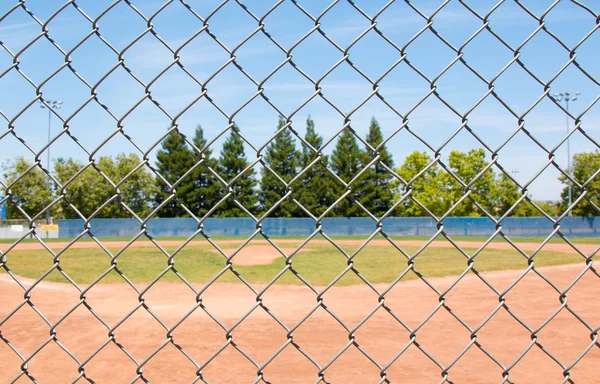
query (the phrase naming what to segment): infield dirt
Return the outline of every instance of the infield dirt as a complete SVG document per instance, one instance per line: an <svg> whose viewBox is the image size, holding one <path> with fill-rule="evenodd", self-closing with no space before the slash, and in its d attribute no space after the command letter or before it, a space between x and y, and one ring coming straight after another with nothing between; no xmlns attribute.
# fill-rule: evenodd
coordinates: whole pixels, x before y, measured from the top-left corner
<svg viewBox="0 0 600 384"><path fill-rule="evenodd" d="M442 306L424 325L418 326L440 305L440 297L421 280L399 282L385 297L385 305L411 329L416 329L414 341L442 366L447 367L469 345L468 351L448 370L448 378L455 383L501 383L503 370L473 343L470 332ZM323 367L349 344L349 332L323 308L319 308L293 332L293 341ZM532 271L505 295L505 305L531 329L536 329L561 307L560 294ZM532 343L532 334L501 307L477 333L476 342L506 368ZM261 366L287 341L287 331L264 310L258 307L231 332L231 340ZM383 308L379 308L354 334L356 343L383 367L412 340L410 333ZM567 367L592 344L591 332L564 308L536 335L539 344ZM499 305L499 297L476 276L467 274L444 298L444 303L472 329L478 327ZM173 340L201 365L227 342L226 331L199 308L172 332ZM56 338L82 362L109 339L109 330L82 305L56 326ZM115 340L141 363L167 340L167 330L143 308L139 309L114 330ZM215 283L202 294L202 305L227 328L233 327L257 302L257 296L243 284ZM323 303L351 330L379 305L378 294L365 285L333 288L323 295ZM167 328L174 327L197 303L195 294L183 284L158 283L144 294L144 302ZM140 306L138 294L127 284L103 284L92 287L86 294L86 302L107 325L114 327L133 309ZM307 287L277 285L269 288L262 297L262 303L290 329L317 305L317 295ZM28 357L51 336L51 328L26 304L2 325L2 334L23 356ZM28 362L28 372L41 383L69 383L78 376L78 364L52 340ZM154 383L190 383L196 376L197 368L171 343L143 365L143 377ZM111 342L84 366L84 373L97 383L130 383L136 376L136 364ZM319 369L290 344L263 369L265 379L272 383L315 383ZM413 344L386 371L387 379L394 383L439 383L443 370ZM346 351L325 370L324 376L331 383L377 383L381 380L380 369L351 344ZM253 383L257 378L257 368L230 345L201 371L209 383ZM563 368L542 351L539 345L533 345L508 374L514 383L560 383L563 379ZM80 291L67 284L42 282L31 290L31 301L53 325L80 301ZM600 283L598 276L588 270L568 293L568 306L595 329L600 325L598 306ZM600 361L600 347L595 343L570 373L575 383L596 383ZM24 290L5 274L0 276L0 320L23 302ZM560 289L565 289L586 267L582 264L536 268ZM20 372L21 360L4 342L0 342L0 382L8 382ZM507 289L523 271L484 272L484 277L499 291ZM427 279L441 292L451 285L457 277ZM30 382L23 376L19 383ZM388 285L376 285L382 291Z"/></svg>

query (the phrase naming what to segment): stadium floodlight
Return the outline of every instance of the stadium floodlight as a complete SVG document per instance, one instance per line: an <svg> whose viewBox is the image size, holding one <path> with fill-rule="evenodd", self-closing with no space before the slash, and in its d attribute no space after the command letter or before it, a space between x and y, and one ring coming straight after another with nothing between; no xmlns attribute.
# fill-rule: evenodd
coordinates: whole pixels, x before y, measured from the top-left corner
<svg viewBox="0 0 600 384"><path fill-rule="evenodd" d="M51 115L52 117L51 109L59 110L62 106L63 102L59 100L46 100L46 103L40 101L40 106L42 109L46 109L48 105L48 143L50 143L51 137ZM48 146L47 151L47 162L48 172L50 172L50 146ZM46 212L46 224L49 224L50 220L49 211L48 209ZM51 188L50 182L47 188Z"/></svg>
<svg viewBox="0 0 600 384"><path fill-rule="evenodd" d="M564 101L566 106L566 111L569 112L569 101L575 102L581 93L582 92L576 91L573 96L568 92L553 93L554 99L560 103ZM567 139L567 174L572 177L571 163L570 146L570 135ZM568 180L568 205L570 208L572 201L572 185L570 178ZM567 124L567 134L569 134L569 117L568 113L566 118ZM572 211L569 211L569 216L572 216Z"/></svg>

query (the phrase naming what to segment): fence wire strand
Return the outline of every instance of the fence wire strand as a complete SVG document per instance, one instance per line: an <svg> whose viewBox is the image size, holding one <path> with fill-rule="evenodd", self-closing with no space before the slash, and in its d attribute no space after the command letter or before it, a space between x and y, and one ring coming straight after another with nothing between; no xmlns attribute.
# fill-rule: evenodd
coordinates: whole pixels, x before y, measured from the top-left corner
<svg viewBox="0 0 600 384"><path fill-rule="evenodd" d="M369 360L380 373L379 383L390 383L387 370L412 347L438 367L441 375L440 383L452 383L451 369L470 349L478 349L502 370L501 383L513 383L511 371L531 349L537 349L553 360L563 373L563 384L572 382L571 371L592 348L599 348L598 326L588 323L568 303L568 293L587 272L600 277L593 264L593 255L582 251L561 232L561 222L569 211L556 218L549 216L529 197L528 188L547 168L555 169L583 192L573 205L583 200L595 206L586 189L591 179L581 183L558 164L556 152L571 135L581 134L597 149L600 145L582 128L582 118L600 100L598 95L578 116L567 110L551 94L552 84L568 68L575 68L589 81L600 87L600 82L577 61L577 51L600 27L600 14L580 1L555 0L542 14L534 13L522 0L501 0L484 14L478 13L467 0L445 0L430 14L420 10L418 2L391 0L371 16L352 0L334 0L318 14L311 14L300 0L278 0L262 15L256 14L241 0L225 0L204 16L187 0L167 0L150 15L145 14L130 0L117 0L93 18L74 0L65 1L43 22L29 7L31 1L19 0L0 17L0 28L12 14L24 11L39 28L38 34L18 51L14 51L3 41L0 46L12 59L12 64L0 71L0 79L16 73L32 87L36 96L14 116L0 110L8 128L0 132L0 140L13 136L29 151L34 163L18 177L7 184L0 180L0 189L6 191L3 201L9 203L27 220L29 231L0 254L0 266L23 291L23 299L0 323L0 339L21 361L20 372L11 382L21 382L22 377L37 382L28 365L49 343L54 343L78 365L78 375L72 382L95 382L86 369L89 363L109 345L117 347L137 368L131 383L150 380L144 376L144 367L161 351L172 345L197 369L193 383L209 383L203 372L223 351L232 347L256 369L255 383L270 383L266 369L286 348L293 348L318 370L314 383L328 383L326 372L351 347ZM310 167L322 166L346 190L335 203L349 199L376 224L377 228L354 252L348 252L325 232L322 222L333 206L317 217L302 205L293 194L292 186L308 168L287 182L264 161L264 150L283 131L290 131L298 141L313 152L315 157ZM227 192L219 204L230 199L255 223L255 231L232 254L221 248L204 230L203 223L218 206L199 218L187 207L183 208L197 223L197 231L171 253L148 233L147 222L172 200L183 205L174 192L181 181L198 166L205 166ZM151 162L150 155L170 133L180 133L179 118L201 100L210 103L229 123L202 149L184 136L186 143L200 155L200 160L180 179L171 183ZM398 205L410 200L437 222L437 232L413 254L408 253L387 234L384 221ZM529 273L536 275L558 294L558 307L536 328L532 328L511 309L507 296ZM314 287L294 266L294 258L315 236L321 236L346 258L347 267L324 288ZM293 335L317 310L325 310L347 333L349 341L328 361L319 361L310 355ZM226 273L233 273L256 299L255 304L232 326L225 325L203 303L204 292ZM404 192L392 209L379 218L362 205L352 194L352 184L374 164L378 164L401 184ZM382 237L406 259L406 268L386 289L378 289L355 266L354 257L376 237ZM262 223L271 212L290 200L315 221L315 231L291 252L286 252L262 230ZM293 273L315 296L314 306L293 325L287 324L276 316L263 301L263 295L286 273ZM275 321L286 334L286 341L264 362L257 361L236 342L233 331L256 311L262 311ZM375 293L378 299L371 311L353 327L343 321L327 303L325 295L341 278L354 274ZM527 263L527 267L505 290L499 291L476 268L475 259L495 237L502 237ZM531 340L512 362L501 361L478 341L478 332L500 311L505 311L529 333ZM379 310L384 311L411 335L389 361L378 361L363 348L356 338L356 332ZM540 342L537 334L560 313L567 311L589 331L590 343L573 361L561 361ZM473 253L465 251L444 230L444 221L454 208L465 201L471 203L496 225L494 234ZM258 290L234 267L233 258L255 237L261 237L285 258L285 267L267 284ZM256 216L235 197L233 186L236 180L259 165L270 172L285 186L286 193L262 216ZM470 342L446 365L442 364L419 340L419 331L439 312L445 312L461 324L470 336ZM440 291L414 265L419 256L439 236L444 237L465 258L466 268L445 290ZM411 327L386 302L386 296L407 274L415 274L438 298L438 303L417 326ZM87 302L87 293L109 273L117 273L138 296L138 304L112 326ZM446 295L469 274L474 274L497 298L498 304L476 327L471 326L447 304ZM412 185L430 169L438 165L459 183L465 193L445 215L436 216L412 194ZM77 358L60 340L57 327L79 308L84 308L106 328L108 338L84 359ZM146 302L145 294L168 273L174 273L196 297L196 304L171 327ZM562 290L536 267L535 256L555 235L559 236L580 255L586 267ZM553 232L532 252L527 252L503 232L503 222L517 205L527 201L553 224ZM204 237L225 260L225 267L199 290L178 269L175 256L198 236ZM225 332L225 338L221 347L206 360L198 360L177 341L174 332L194 313L205 313ZM140 217L122 198L119 187L138 170L146 167L171 190L171 195L147 217ZM351 181L342 180L323 160L322 149L348 129L374 156ZM91 237L110 261L110 266L88 286L79 286L61 266L61 256L86 235ZM434 154L428 166L408 181L381 160L380 149L402 132L410 135ZM520 189L521 197L500 219L487 211L472 194L472 185L491 167L496 167ZM217 140L232 131L256 152L256 157L234 180L226 180L205 161L205 151ZM167 260L167 267L142 290L119 268L119 257L136 241L143 238L151 241ZM320 149L315 148L294 129L295 115L314 99L320 99L337 112L344 122ZM91 222L103 208L115 202L139 222L139 232L118 251L111 251L95 236ZM500 163L499 152L518 134L524 134L547 155L546 164L527 182L520 184ZM164 341L143 360L136 359L116 335L118 328L138 311L147 312L166 333ZM455 137L466 132L491 154L490 164L469 182L462 180L442 158L442 152ZM424 102L431 99L439 101L460 120L460 126L441 144L435 147L411 128L410 119ZM469 117L485 100L494 99L519 122L517 128L497 148L485 142L469 124ZM59 203L66 203L84 222L84 230L65 247L58 251L48 247L35 223ZM353 115L372 99L378 99L403 122L375 148L356 134L353 125ZM79 300L55 322L47 318L32 298L31 291L53 272L59 272L79 294ZM526 128L529 115L542 101L550 101L575 122L570 131L552 148L545 146ZM381 82L399 65L405 65L428 84L429 91L403 113L383 96ZM30 307L47 326L49 332L45 341L29 355L23 354L2 331L2 326L23 307ZM91 215L85 216L67 199L68 186L88 168L94 168L112 188L112 196ZM235 129L237 115L257 99L261 99L285 120L285 124L262 145L255 145L243 131ZM52 266L29 287L11 270L7 255L27 237L34 237L45 249L53 261ZM328 95L323 83L334 70L345 64L370 85L372 91L348 112L343 112ZM460 112L438 89L438 81L452 68L461 65L487 87L487 91L464 112ZM549 37L568 53L569 59L548 81L541 78L522 61L522 50L537 35ZM176 114L169 113L152 92L153 85L172 68L179 68L202 91ZM170 122L170 128L148 148L141 148L126 132L124 122L143 102L151 102ZM56 187L59 195L41 211L32 215L18 206L11 190L24 176L40 169ZM514 110L496 91L496 81L515 64L543 88L543 92L521 113ZM352 60L352 48L370 32L376 33L396 52L397 60L377 78L372 78ZM40 102L44 103L61 125L60 131L41 149L35 150L15 127L17 119ZM269 96L264 84L284 67L291 68L313 88L310 95L287 115L277 104L277 98ZM594 27L571 47L563 41L546 24L546 16L561 3L575 5L594 21ZM485 76L466 60L464 51L475 38L485 31L511 53L512 57L493 77ZM96 104L114 120L117 128L94 147L87 147L70 132L70 123L85 107ZM131 144L141 157L141 161L123 180L111 180L98 165L98 152L117 135ZM284 54L286 58L263 78L254 78L238 61L237 52L254 37L260 35ZM89 157L85 166L67 182L59 182L40 157L53 144L67 138ZM51 108L43 87L65 70L72 73L89 92L88 98L69 115ZM211 93L212 82L222 71L233 68L256 87L251 96L229 114L217 104ZM219 68L204 79L200 79L188 68L179 53L201 35L210 39L229 57ZM143 91L143 96L120 116L103 101L97 91L116 70L124 70ZM170 52L169 63L147 82L141 79L128 64L125 54L148 36ZM311 77L294 59L295 48L314 35L322 38L337 51L338 60L318 78ZM412 61L408 48L424 33L430 33L454 54L453 58L437 75L429 76ZM538 26L518 45L512 45L491 27L490 19L504 3L513 3ZM184 7L201 27L180 45L168 44L153 21L175 2ZM394 3L405 3L425 25L402 45L390 38L378 24L378 19ZM117 62L95 82L86 79L72 56L82 45L95 37L116 56ZM146 27L120 50L103 35L103 18L119 6L127 6ZM369 25L346 46L342 46L326 33L325 16L340 3L345 3ZM460 46L453 45L436 26L436 17L451 3L462 7L481 24ZM227 46L211 28L211 21L227 6L235 6L255 22L255 28L235 46ZM284 4L294 7L296 17L305 19L313 26L288 48L278 42L265 19ZM38 41L48 42L64 60L63 64L37 84L22 66L23 56ZM51 21L67 11L74 11L89 23L89 32L69 50L63 49L52 36Z"/></svg>

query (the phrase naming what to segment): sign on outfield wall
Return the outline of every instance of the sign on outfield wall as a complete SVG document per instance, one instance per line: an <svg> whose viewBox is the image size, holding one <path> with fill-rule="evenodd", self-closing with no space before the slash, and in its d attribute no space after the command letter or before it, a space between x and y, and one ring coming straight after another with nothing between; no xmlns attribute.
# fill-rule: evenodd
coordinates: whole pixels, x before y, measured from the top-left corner
<svg viewBox="0 0 600 384"><path fill-rule="evenodd" d="M6 220L6 202L2 202L4 203L0 203L0 220ZM4 197L5 196L0 196L0 202Z"/></svg>

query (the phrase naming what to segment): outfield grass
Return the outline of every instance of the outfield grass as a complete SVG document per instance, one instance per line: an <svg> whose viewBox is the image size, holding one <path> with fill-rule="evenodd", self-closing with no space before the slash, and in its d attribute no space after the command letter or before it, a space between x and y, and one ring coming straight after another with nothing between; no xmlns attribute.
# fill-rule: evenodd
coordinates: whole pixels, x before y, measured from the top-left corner
<svg viewBox="0 0 600 384"><path fill-rule="evenodd" d="M331 245L309 245L310 251L301 251L293 257L293 266L302 276L315 285L327 285L347 267L347 259ZM368 246L354 257L354 265L371 283L389 283L398 277L407 266L407 258L391 247L381 246ZM226 266L224 257L212 251L206 246L189 246L175 256L175 268L191 282L207 282ZM150 247L128 249L118 257L118 267L128 278L137 283L149 282L167 268L167 257L157 249ZM61 266L77 284L89 284L110 267L110 257L98 249L71 249L61 255ZM429 248L415 259L415 268L428 277L458 275L466 269L466 258L455 249L445 248ZM38 278L52 266L52 256L45 251L11 251L7 256L7 264L13 273L30 278ZM527 265L526 259L515 251L489 249L475 257L475 267L480 271L525 269ZM285 259L279 258L269 265L235 266L236 270L251 283L267 283L285 266ZM536 265L541 266L574 263L584 261L579 255L559 252L541 252L535 256ZM350 271L337 285L347 285L359 283L360 279ZM287 272L277 282L286 284L302 284L292 273ZM116 272L111 272L101 282L110 283L124 282ZM45 281L64 282L64 277L54 270ZM229 271L218 280L222 282L233 282L240 281ZM170 271L161 281L176 282L180 279ZM412 272L404 278L413 280L417 276ZM418 249L406 247L406 251L411 254ZM356 247L345 246L347 252L352 252ZM474 249L466 249L467 253L473 253ZM166 248L171 252L175 248Z"/></svg>

